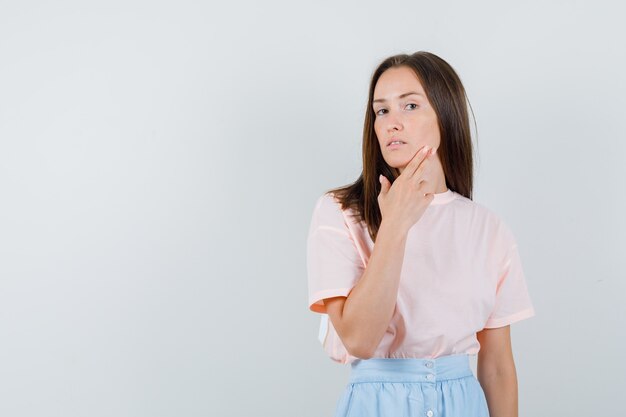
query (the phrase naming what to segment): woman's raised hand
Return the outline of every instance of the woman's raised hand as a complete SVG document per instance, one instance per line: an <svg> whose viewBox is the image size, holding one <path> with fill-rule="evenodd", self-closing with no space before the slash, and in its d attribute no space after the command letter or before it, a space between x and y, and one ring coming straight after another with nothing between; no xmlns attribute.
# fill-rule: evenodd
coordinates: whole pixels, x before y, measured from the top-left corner
<svg viewBox="0 0 626 417"><path fill-rule="evenodd" d="M382 188L378 196L378 202L383 221L394 224L402 230L407 231L420 219L423 213L434 198L433 194L435 190L431 175L431 159L436 150L425 145L416 153L392 185L387 178L381 175L380 180Z"/></svg>

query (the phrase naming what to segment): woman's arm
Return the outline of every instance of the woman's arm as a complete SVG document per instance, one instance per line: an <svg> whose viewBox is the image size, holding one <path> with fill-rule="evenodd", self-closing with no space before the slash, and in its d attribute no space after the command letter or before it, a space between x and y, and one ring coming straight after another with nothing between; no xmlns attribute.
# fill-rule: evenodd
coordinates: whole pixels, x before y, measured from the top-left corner
<svg viewBox="0 0 626 417"><path fill-rule="evenodd" d="M344 345L350 354L356 357L366 359L372 356L386 332L395 309L408 231L404 228L395 224L382 220L373 250L364 273L347 297L334 297L323 300L330 319Z"/></svg>
<svg viewBox="0 0 626 417"><path fill-rule="evenodd" d="M478 353L477 377L485 393L488 405L490 417L518 417L518 391L516 371L512 351L510 336L510 325L493 329L484 329L476 334L481 347Z"/></svg>
<svg viewBox="0 0 626 417"><path fill-rule="evenodd" d="M432 181L429 166L436 157L436 149L423 146L415 154L393 184L383 175L379 176L381 187L377 200L382 217L373 250L364 272L346 297L332 297L324 300L326 310L333 325L348 352L355 357L368 358L374 354L388 327L395 309L408 232L421 217L434 198L435 189L437 182Z"/></svg>

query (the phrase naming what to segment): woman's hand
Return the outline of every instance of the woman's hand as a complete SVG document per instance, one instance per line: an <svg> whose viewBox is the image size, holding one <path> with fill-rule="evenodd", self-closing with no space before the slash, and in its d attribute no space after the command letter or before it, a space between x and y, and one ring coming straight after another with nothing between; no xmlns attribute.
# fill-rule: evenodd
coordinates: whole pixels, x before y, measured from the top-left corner
<svg viewBox="0 0 626 417"><path fill-rule="evenodd" d="M387 178L381 175L380 180L382 188L378 196L378 202L383 221L390 222L407 231L420 219L423 213L434 198L435 186L431 180L431 174L430 161L436 150L424 145L414 156L392 185Z"/></svg>

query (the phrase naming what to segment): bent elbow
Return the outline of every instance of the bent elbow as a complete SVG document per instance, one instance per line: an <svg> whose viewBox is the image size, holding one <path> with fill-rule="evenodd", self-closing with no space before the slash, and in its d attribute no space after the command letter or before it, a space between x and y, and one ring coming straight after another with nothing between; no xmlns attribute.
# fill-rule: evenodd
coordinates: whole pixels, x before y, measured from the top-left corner
<svg viewBox="0 0 626 417"><path fill-rule="evenodd" d="M362 349L356 349L352 348L354 349L348 349L348 353L352 356L353 356L359 359L368 359L372 358L373 354L368 350Z"/></svg>
<svg viewBox="0 0 626 417"><path fill-rule="evenodd" d="M345 346L349 354L357 358L362 359L369 359L373 357L376 349L373 349L369 346L367 346L361 343L351 343Z"/></svg>
<svg viewBox="0 0 626 417"><path fill-rule="evenodd" d="M367 360L367 359L371 359L374 355L374 353L372 352L367 351L366 353L360 353L357 355L352 355L360 359Z"/></svg>

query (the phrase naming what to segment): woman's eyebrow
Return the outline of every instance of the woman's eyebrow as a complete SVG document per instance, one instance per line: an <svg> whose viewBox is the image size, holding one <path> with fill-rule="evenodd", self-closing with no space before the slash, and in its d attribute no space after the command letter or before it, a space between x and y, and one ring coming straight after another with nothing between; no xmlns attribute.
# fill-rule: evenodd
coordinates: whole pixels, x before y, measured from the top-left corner
<svg viewBox="0 0 626 417"><path fill-rule="evenodd" d="M423 94L418 92L408 92L398 96L400 99L410 95L416 95L423 96ZM385 99L375 99L374 98L373 103L380 102L384 102L387 100Z"/></svg>

